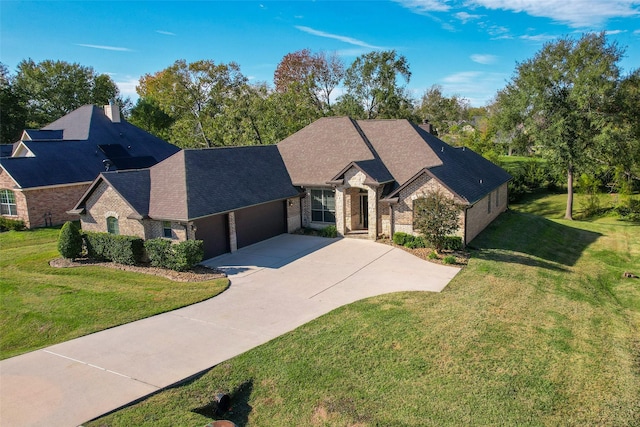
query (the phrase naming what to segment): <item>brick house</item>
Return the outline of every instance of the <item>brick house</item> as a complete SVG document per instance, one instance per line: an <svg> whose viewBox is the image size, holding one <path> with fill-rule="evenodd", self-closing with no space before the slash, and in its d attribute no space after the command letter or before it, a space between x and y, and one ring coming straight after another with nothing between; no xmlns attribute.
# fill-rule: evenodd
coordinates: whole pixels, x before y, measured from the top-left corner
<svg viewBox="0 0 640 427"><path fill-rule="evenodd" d="M75 110L41 129L29 129L24 131L20 140L11 146L3 146L0 162L0 214L8 218L22 220L28 228L59 224L76 217L65 212L74 206L100 172L107 170L135 169L148 167L179 151L176 147L121 119L117 105L108 105L103 108L87 105Z"/></svg>
<svg viewBox="0 0 640 427"><path fill-rule="evenodd" d="M182 151L148 169L101 173L72 211L81 215L82 229L135 235L145 238L166 237L177 241L194 238L205 240L205 257L216 256L285 232L292 232L301 227L320 228L335 224L340 236L356 234L373 239L400 231L417 234L413 227L413 202L430 190L440 189L465 207L460 215L460 234L466 245L507 207L507 184L511 177L502 169L469 149L451 147L421 127L404 120L352 120L346 116L320 119L273 146L237 147Z"/></svg>

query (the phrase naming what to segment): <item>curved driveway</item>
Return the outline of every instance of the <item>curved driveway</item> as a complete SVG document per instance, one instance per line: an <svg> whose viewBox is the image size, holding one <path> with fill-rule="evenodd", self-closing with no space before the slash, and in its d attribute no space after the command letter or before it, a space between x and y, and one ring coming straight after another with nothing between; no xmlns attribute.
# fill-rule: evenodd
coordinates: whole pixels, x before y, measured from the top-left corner
<svg viewBox="0 0 640 427"><path fill-rule="evenodd" d="M231 287L221 295L198 304L93 334L9 359L0 362L0 426L38 425L75 426L198 373L270 340L338 307L367 297L398 291L441 291L460 269L423 261L399 249L366 240L324 238L284 234L204 263L226 271L231 280Z"/></svg>

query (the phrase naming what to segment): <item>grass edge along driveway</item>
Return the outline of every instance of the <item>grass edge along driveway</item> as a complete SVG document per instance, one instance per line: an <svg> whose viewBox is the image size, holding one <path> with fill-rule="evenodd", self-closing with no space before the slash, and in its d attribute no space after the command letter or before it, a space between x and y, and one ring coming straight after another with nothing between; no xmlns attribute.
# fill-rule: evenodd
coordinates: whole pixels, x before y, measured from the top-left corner
<svg viewBox="0 0 640 427"><path fill-rule="evenodd" d="M78 337L199 302L217 295L228 287L228 278L204 282L177 282L151 275L122 271L104 267L52 268L47 263L58 256L57 248L58 228L45 228L28 231L0 233L0 329L0 357L4 359Z"/></svg>
<svg viewBox="0 0 640 427"><path fill-rule="evenodd" d="M638 366L640 318L640 282L621 278L624 270L640 271L640 226L609 218L591 222L571 222L534 215L536 206L546 209L557 203L562 213L563 199L550 196L528 202L527 212L506 212L472 244L475 248L469 263L440 294L412 292L384 295L342 307L264 345L225 362L183 386L171 388L133 406L87 424L91 426L142 426L205 425L215 418L210 410L213 397L219 392L231 393L233 409L223 417L241 425L351 426L568 425L640 425L640 370Z"/></svg>

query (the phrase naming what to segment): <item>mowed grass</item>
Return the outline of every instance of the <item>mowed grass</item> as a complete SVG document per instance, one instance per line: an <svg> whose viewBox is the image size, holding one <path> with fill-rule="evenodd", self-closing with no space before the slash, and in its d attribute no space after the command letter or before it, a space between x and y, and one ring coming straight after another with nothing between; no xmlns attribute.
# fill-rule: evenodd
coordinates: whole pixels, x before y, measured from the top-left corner
<svg viewBox="0 0 640 427"><path fill-rule="evenodd" d="M640 274L640 226L610 218L589 222L553 220L535 214L557 203L563 216L562 199L536 198L503 215L473 242L472 259L442 293L399 293L368 299L336 310L262 346L219 365L192 382L160 393L142 402L95 421L90 426L146 426L205 425L214 419L210 405L216 393L231 393L233 410L224 416L240 426L448 426L477 425L532 426L639 426L640 418L640 280L621 277L626 270Z"/></svg>
<svg viewBox="0 0 640 427"><path fill-rule="evenodd" d="M49 266L49 261L59 256L57 249L58 228L29 231L0 233L0 358L6 358L84 335L194 303L210 298L225 290L228 285L227 279L204 282L181 283L150 275L121 271L105 267L54 268Z"/></svg>

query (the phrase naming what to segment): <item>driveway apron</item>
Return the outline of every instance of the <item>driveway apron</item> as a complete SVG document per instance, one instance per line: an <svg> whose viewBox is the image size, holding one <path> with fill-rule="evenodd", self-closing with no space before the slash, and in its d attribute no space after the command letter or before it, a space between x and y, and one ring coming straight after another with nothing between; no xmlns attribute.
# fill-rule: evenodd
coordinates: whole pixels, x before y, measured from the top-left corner
<svg viewBox="0 0 640 427"><path fill-rule="evenodd" d="M441 291L460 269L426 262L392 246L356 239L329 239L317 237L284 234L228 254L205 261L206 265L226 271L231 281L231 287L219 296L194 305L110 329L5 360L0 362L0 425L5 427L42 425L75 426L190 377L294 329L338 307L371 296L400 291Z"/></svg>

